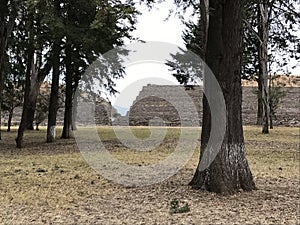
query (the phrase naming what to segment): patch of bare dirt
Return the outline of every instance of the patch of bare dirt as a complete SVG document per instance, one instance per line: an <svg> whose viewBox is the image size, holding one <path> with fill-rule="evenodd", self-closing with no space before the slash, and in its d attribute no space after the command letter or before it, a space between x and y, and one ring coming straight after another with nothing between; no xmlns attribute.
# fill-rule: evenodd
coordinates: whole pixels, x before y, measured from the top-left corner
<svg viewBox="0 0 300 225"><path fill-rule="evenodd" d="M197 190L190 189L187 185L188 181L187 177L191 177L193 171L182 171L181 173L161 184L153 186L140 188L126 188L116 186L114 192L110 194L102 196L90 196L80 201L71 202L68 206L61 208L50 207L45 204L37 206L25 204L10 204L0 206L1 213L5 213L0 220L2 224L111 224L222 224L299 224L299 181L283 178L273 179L265 177L256 177L256 183L258 190L247 193L241 193L231 196L221 196ZM187 213L179 214L170 214L170 201L175 198L189 204L191 211Z"/></svg>

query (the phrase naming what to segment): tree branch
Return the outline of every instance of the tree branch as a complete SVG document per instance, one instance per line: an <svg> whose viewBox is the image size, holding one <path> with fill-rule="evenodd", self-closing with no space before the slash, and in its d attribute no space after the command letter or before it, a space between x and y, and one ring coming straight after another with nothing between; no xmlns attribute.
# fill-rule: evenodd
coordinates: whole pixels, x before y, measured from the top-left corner
<svg viewBox="0 0 300 225"><path fill-rule="evenodd" d="M262 41L258 33L256 32L248 21L244 19L244 21L246 24L250 29L255 36L258 40L260 43L261 45L262 43Z"/></svg>

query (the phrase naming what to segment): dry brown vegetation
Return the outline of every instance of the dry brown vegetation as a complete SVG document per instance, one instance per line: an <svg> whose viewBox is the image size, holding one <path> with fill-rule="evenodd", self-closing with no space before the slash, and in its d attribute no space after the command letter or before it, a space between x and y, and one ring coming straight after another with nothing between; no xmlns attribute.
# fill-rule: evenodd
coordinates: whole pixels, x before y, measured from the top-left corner
<svg viewBox="0 0 300 225"><path fill-rule="evenodd" d="M192 177L198 161L199 151L196 151L193 157L186 166L177 174L161 183L145 187L130 188L115 184L105 179L90 168L81 155L77 148L74 140L58 140L52 144L44 144L45 130L28 132L25 138L27 147L21 150L15 149L15 143L16 129L11 133L3 133L3 139L0 143L0 224L168 224L299 224L299 204L300 200L299 181L299 128L276 128L268 135L261 135L259 127L245 127L245 135L248 160L252 170L258 190L249 193L241 192L232 196L222 196L198 190L193 190L187 185ZM129 163L139 163L142 159L144 163L152 163L156 160L169 154L178 135L178 128L170 129L164 143L154 151L141 154L131 153L118 143L110 127L99 128L100 135L106 142L107 148L111 150L114 156ZM184 203L188 203L191 212L179 214L170 214L170 202L174 199L178 199ZM134 133L139 137L143 138L150 134L146 128L135 128Z"/></svg>
<svg viewBox="0 0 300 225"><path fill-rule="evenodd" d="M281 76L277 76L273 81L274 85L276 85L288 87L300 87L300 79L299 75L288 75L290 76L284 75L279 75ZM253 80L252 81L246 80L242 80L242 86L246 86L257 87L257 81Z"/></svg>

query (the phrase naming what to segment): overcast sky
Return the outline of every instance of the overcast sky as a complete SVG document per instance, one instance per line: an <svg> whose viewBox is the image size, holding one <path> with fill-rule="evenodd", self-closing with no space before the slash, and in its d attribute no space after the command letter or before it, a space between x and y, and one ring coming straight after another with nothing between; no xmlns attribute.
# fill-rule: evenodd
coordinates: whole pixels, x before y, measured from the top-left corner
<svg viewBox="0 0 300 225"><path fill-rule="evenodd" d="M144 41L157 41L170 43L184 48L184 44L182 38L182 32L185 28L178 17L173 15L167 20L170 8L174 7L172 1L168 1L160 4L150 11L145 6L141 6L142 15L138 16L138 22L136 31L134 32L134 36ZM122 102L121 107L129 107L132 103L132 102L138 94L142 87L143 82L138 82L136 81L143 80L148 83L150 77L158 77L166 80L163 84L171 83L169 84L175 84L177 82L168 70L168 67L162 64L161 65L148 63L141 63L137 65L129 66L126 70L127 74L125 78L117 81L117 90L121 92L127 88L130 87L131 91L131 94L127 91L123 93L122 100L121 102L119 98L118 104ZM291 73L300 75L300 64L298 62L298 66ZM294 60L289 67L297 64ZM113 104L116 97L112 97L111 100ZM127 100L125 101L124 94L126 92ZM160 80L158 78L156 84L159 84ZM132 84L136 83L136 85Z"/></svg>
<svg viewBox="0 0 300 225"><path fill-rule="evenodd" d="M178 84L177 80L172 75L167 66L161 63L153 63L145 62L132 65L126 68L126 75L124 79L118 79L116 88L121 94L111 98L112 104L116 103L119 107L126 108L130 107L132 103L135 99L142 87L148 84L148 83L170 85ZM167 20L165 19L168 17L170 8L174 5L169 1L166 2L158 5L158 6L150 11L143 5L141 9L142 13L138 18L138 23L136 27L137 28L133 35L143 41L153 41L166 42L181 47L185 47L181 37L184 26L179 19L179 18L174 15ZM159 49L155 49L154 51L159 51ZM129 42L125 43L129 45Z"/></svg>

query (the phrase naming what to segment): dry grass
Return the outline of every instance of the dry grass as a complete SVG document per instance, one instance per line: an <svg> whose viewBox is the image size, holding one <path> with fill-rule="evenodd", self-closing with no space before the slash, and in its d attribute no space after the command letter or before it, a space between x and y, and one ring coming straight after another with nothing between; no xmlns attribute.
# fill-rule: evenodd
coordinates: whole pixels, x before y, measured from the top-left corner
<svg viewBox="0 0 300 225"><path fill-rule="evenodd" d="M247 193L239 193L233 196L220 196L207 192L191 190L187 185L193 174L198 161L199 151L196 151L193 157L186 166L177 174L161 183L147 187L129 188L117 185L105 179L90 168L79 153L74 140L58 140L52 144L44 144L45 130L27 132L26 137L26 148L19 150L15 149L14 139L16 135L16 129L9 133L3 133L3 139L0 143L0 224L218 224L299 224L299 161L299 128L276 128L268 135L261 135L259 127L245 127L245 136L248 160L252 170L258 190ZM177 128L169 129L163 144L153 151L141 152L129 151L118 142L111 128L105 127L98 130L102 139L115 157L125 162L134 164L138 163L147 164L154 163L170 154L176 143L179 133ZM170 203L175 197L189 204L191 211L187 213L171 215L169 211ZM134 128L133 133L140 138L144 139L150 136L149 128Z"/></svg>

